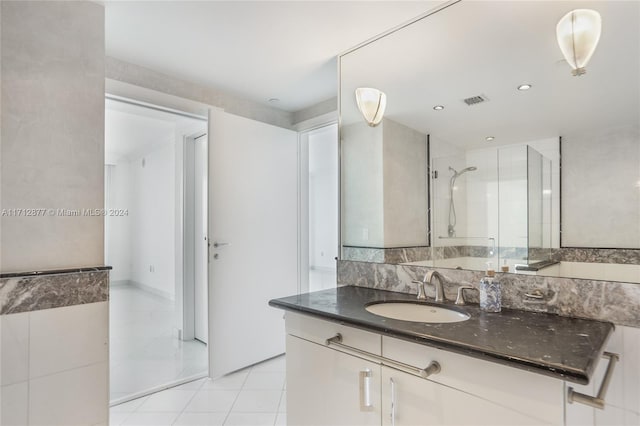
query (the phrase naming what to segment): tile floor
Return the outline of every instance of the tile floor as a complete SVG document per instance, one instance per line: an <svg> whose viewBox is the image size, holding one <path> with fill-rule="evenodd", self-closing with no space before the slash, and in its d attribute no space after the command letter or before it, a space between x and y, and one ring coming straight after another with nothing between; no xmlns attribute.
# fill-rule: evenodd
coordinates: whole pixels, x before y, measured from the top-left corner
<svg viewBox="0 0 640 426"><path fill-rule="evenodd" d="M229 425L249 425L253 426L270 425L286 425L285 357L281 356L214 380L202 379L115 406L110 408L110 425L151 425L155 426L174 425L201 425L206 426Z"/></svg>
<svg viewBox="0 0 640 426"><path fill-rule="evenodd" d="M198 341L181 341L177 339L174 302L151 293L129 285L115 285L110 287L110 397L112 401L197 374L206 373L208 369L206 345Z"/></svg>

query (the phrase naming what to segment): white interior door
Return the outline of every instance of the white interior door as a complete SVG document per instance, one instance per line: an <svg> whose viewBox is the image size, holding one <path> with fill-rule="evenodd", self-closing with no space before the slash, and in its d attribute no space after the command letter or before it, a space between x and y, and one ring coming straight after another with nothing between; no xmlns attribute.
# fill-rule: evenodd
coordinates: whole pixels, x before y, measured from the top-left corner
<svg viewBox="0 0 640 426"><path fill-rule="evenodd" d="M207 134L195 139L194 184L194 196L195 248L194 271L195 288L194 301L194 337L204 343L208 343L208 300L207 281L208 273L207 220L207 181L208 177L207 168Z"/></svg>
<svg viewBox="0 0 640 426"><path fill-rule="evenodd" d="M211 111L209 123L209 235L210 241L209 286L209 332L210 376L217 377L285 352L285 331L282 311L269 307L267 302L273 298L295 294L297 290L297 227L298 190L297 185L297 134L292 131L217 111Z"/></svg>

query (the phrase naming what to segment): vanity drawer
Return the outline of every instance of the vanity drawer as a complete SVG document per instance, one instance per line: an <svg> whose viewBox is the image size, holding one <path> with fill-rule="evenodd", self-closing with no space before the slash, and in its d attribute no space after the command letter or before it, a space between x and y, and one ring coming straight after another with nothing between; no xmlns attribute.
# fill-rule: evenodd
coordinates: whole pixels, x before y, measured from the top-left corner
<svg viewBox="0 0 640 426"><path fill-rule="evenodd" d="M432 361L438 361L442 371L429 377L429 380L451 387L515 410L549 424L564 424L564 381L502 365L418 344L383 336L382 341L382 356L421 368L425 367Z"/></svg>
<svg viewBox="0 0 640 426"><path fill-rule="evenodd" d="M339 333L342 337L342 343L349 346L377 355L381 355L381 335L361 330L340 324L290 312L286 312L286 333L318 344L325 345L326 340L334 336Z"/></svg>

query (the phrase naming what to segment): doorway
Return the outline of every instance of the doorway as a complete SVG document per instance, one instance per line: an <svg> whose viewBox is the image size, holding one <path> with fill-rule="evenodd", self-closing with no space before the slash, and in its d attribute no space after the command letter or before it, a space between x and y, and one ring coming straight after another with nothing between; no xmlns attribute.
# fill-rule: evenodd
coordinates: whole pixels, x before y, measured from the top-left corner
<svg viewBox="0 0 640 426"><path fill-rule="evenodd" d="M105 217L105 264L113 267L110 276L110 400L113 405L207 375L208 370L206 292L206 224L206 183L207 119L122 98L107 96L105 107L105 206L108 213ZM185 164L185 156L189 146L193 151L192 165ZM187 325L185 313L192 317L190 334L185 332ZM185 244L185 234L193 235L192 245ZM195 334L197 321L199 338ZM194 277L189 283L186 276Z"/></svg>
<svg viewBox="0 0 640 426"><path fill-rule="evenodd" d="M336 261L338 253L339 239L339 172L339 160L338 127L336 123L326 125L300 133L300 217L301 235L300 272L301 292L322 290L335 287L337 283Z"/></svg>

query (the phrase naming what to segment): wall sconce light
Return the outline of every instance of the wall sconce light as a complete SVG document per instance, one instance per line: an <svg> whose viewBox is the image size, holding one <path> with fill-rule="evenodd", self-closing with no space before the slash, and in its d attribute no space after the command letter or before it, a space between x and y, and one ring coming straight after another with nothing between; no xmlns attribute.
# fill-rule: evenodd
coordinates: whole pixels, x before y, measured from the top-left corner
<svg viewBox="0 0 640 426"><path fill-rule="evenodd" d="M585 68L592 56L596 48L600 38L601 32L601 16L597 11L586 9L577 9L567 13L558 23L556 29L557 40L561 50L566 60L573 69L572 76L579 76L585 74Z"/></svg>
<svg viewBox="0 0 640 426"><path fill-rule="evenodd" d="M358 108L363 115L369 126L374 127L378 125L381 121L386 107L386 95L378 89L370 88L357 88L355 91L356 100Z"/></svg>

